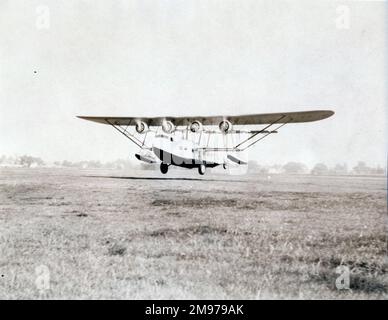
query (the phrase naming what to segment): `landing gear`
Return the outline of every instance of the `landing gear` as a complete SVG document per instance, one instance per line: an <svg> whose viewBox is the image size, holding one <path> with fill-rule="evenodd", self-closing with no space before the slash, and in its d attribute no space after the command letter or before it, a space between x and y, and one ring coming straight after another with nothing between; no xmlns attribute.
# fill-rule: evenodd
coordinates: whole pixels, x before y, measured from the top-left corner
<svg viewBox="0 0 388 320"><path fill-rule="evenodd" d="M168 164L164 163L161 163L160 166L160 170L162 174L166 174L168 171Z"/></svg>
<svg viewBox="0 0 388 320"><path fill-rule="evenodd" d="M198 167L198 171L200 175L204 175L206 171L206 166L203 164L202 164Z"/></svg>
<svg viewBox="0 0 388 320"><path fill-rule="evenodd" d="M225 163L224 162L223 167L226 171L227 167L227 164Z"/></svg>

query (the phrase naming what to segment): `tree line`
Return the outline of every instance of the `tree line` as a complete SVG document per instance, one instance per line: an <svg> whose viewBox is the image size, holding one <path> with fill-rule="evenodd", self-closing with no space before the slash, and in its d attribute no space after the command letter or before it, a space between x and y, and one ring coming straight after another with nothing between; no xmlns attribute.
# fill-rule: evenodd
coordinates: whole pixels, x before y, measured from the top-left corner
<svg viewBox="0 0 388 320"><path fill-rule="evenodd" d="M339 163L331 167L323 163L318 163L314 165L311 169L303 163L299 162L288 162L283 165L278 165L266 166L260 165L255 161L249 161L248 165L248 169L252 172L259 172L265 174L275 173L294 174L301 174L324 175L387 175L387 169L380 166L368 166L366 162L360 160L354 167L350 167L345 163Z"/></svg>
<svg viewBox="0 0 388 320"><path fill-rule="evenodd" d="M278 164L270 165L262 165L253 160L248 162L248 172L264 174L300 174L323 175L387 175L387 169L380 166L369 166L365 161L359 161L356 166L350 167L345 163L339 163L331 167L323 163L317 163L311 168L300 162L288 162L282 165ZM73 162L66 160L47 163L41 158L28 155L16 156L6 156L0 156L0 166L5 167L24 167L28 168L41 167L73 168L86 169L133 169L152 170L156 168L156 165L150 165L143 163L135 163L127 159L118 159L114 161L106 162L95 161L95 160Z"/></svg>

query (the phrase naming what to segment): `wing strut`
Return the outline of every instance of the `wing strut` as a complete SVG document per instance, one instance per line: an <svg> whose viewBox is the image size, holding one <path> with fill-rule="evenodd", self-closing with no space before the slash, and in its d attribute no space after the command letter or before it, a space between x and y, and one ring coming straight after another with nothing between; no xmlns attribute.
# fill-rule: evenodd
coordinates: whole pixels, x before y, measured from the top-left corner
<svg viewBox="0 0 388 320"><path fill-rule="evenodd" d="M255 144L266 137L272 133L270 130L268 133L267 133L263 136L251 143L247 146L239 150L242 151L243 151ZM274 130L272 131L276 131L285 125L289 122L291 121L291 117L290 120L287 121L281 124ZM245 142L249 140L247 138L247 140Z"/></svg>
<svg viewBox="0 0 388 320"><path fill-rule="evenodd" d="M129 128L130 122L124 130L120 125L117 125L111 122L107 119L105 119L105 121L119 132L122 134L132 142L142 149L150 149L145 147L144 146L145 139L143 142L138 139L132 134L128 131L127 130L128 126Z"/></svg>
<svg viewBox="0 0 388 320"><path fill-rule="evenodd" d="M209 148L207 147L203 148L198 148L207 151L225 151L223 152L235 151L239 152L243 151L252 146L269 135L273 133L277 133L279 131L276 131L285 125L286 124L293 120L292 119L291 116L288 120L281 124L273 130L266 130L268 129L275 124L278 123L286 117L288 116L286 115L282 115L282 116L262 129L258 131L254 131L253 134L243 141L237 144L236 146L228 148L229 147L219 148ZM264 136L263 136L244 147L240 148L239 147L244 145L244 144L258 135L259 134L264 134Z"/></svg>
<svg viewBox="0 0 388 320"><path fill-rule="evenodd" d="M245 143L259 134L263 132L269 128L273 125L277 123L287 116L284 115L282 116L274 122L271 123L261 130L253 134L245 140L240 143L233 148L237 148ZM265 137L271 133L268 133L261 138L255 142L249 145L248 147L252 145L258 141ZM244 151L247 147L243 149Z"/></svg>

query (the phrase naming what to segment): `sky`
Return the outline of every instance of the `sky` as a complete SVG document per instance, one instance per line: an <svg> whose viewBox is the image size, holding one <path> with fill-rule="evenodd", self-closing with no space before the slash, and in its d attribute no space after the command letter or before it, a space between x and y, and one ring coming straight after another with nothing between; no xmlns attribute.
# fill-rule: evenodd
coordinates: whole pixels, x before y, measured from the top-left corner
<svg viewBox="0 0 388 320"><path fill-rule="evenodd" d="M346 163L353 165L360 161L383 166L387 164L387 1L284 1L176 0L94 1L0 0L0 155L30 154L51 161L67 159L71 161L90 160L110 161L119 158L134 158L135 147L111 127L80 120L75 115L148 116L171 116L261 113L323 109L335 110L335 116L319 122L286 125L276 134L265 139L251 150L249 158L265 164L301 161L311 166L321 161L327 164Z"/></svg>

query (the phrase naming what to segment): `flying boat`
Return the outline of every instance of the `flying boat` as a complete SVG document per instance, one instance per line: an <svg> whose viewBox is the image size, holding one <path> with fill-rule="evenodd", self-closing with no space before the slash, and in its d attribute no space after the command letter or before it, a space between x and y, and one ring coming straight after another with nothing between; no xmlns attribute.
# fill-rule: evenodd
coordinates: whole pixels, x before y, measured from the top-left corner
<svg viewBox="0 0 388 320"><path fill-rule="evenodd" d="M222 116L152 117L122 117L100 116L77 116L79 118L111 126L123 135L138 147L135 157L140 161L147 163L159 163L161 173L166 174L171 166L177 166L191 169L196 168L200 175L204 175L207 168L222 166L226 169L230 164L239 165L247 165L247 161L244 155L247 150L270 135L278 133L279 129L287 124L312 122L326 119L335 113L330 110L311 110L307 111L272 113L266 113Z"/></svg>

